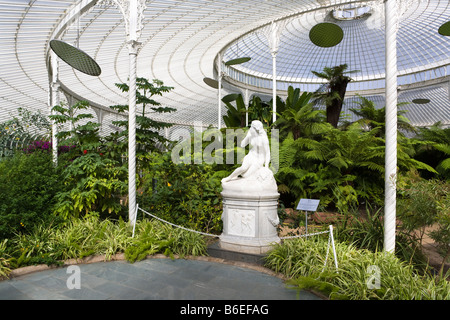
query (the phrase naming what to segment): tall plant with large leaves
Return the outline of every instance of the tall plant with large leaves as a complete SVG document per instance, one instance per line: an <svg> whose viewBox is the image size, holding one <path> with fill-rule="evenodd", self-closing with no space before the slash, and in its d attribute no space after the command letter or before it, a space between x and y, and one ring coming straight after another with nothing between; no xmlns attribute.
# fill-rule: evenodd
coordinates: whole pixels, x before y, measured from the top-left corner
<svg viewBox="0 0 450 320"><path fill-rule="evenodd" d="M160 106L162 104L153 99L156 96L161 96L165 93L169 92L174 88L169 86L165 86L162 80L154 79L151 81L139 76L136 80L136 103L138 110L136 117L136 154L139 166L145 166L149 163L148 154L152 152L158 152L164 150L169 141L164 136L159 133L159 130L171 127L173 125L163 121L159 121L153 116L165 113L170 113L177 110L169 107ZM128 120L119 120L112 123L122 129L109 137L109 150L110 154L116 157L124 156L128 149ZM125 113L129 107L128 105L115 105L109 107L121 113ZM127 83L115 84L121 91L126 92L130 91Z"/></svg>
<svg viewBox="0 0 450 320"><path fill-rule="evenodd" d="M378 130L377 136L384 137L385 135L385 119L386 109L385 107L377 109L373 101L365 97L358 95L359 100L356 108L350 108L350 111L359 117L355 122L360 124L363 128L365 130L369 131L374 129ZM403 115L408 112L404 110L398 110L397 115L397 127L399 133L406 132L414 133L418 130L412 125L411 125L408 119ZM407 104L407 102L399 103L398 106Z"/></svg>
<svg viewBox="0 0 450 320"><path fill-rule="evenodd" d="M89 107L88 102L82 101L72 106L59 105L53 108L54 113L51 117L61 128L57 135L61 144L73 146L67 154L59 158L58 164L60 165L64 186L56 196L55 213L65 218L76 217L89 214L118 214L124 209L120 204L120 196L126 191L127 181L126 168L122 166L120 162L105 155L105 147L99 133L100 124L91 120L93 116L83 111ZM70 130L62 130L68 126Z"/></svg>
<svg viewBox="0 0 450 320"><path fill-rule="evenodd" d="M437 123L428 128L421 128L419 131L418 140L424 142L418 145L416 158L434 167L439 174L439 177L446 179L450 179L450 128L443 128L441 123Z"/></svg>
<svg viewBox="0 0 450 320"><path fill-rule="evenodd" d="M312 93L305 92L301 93L299 88L294 89L291 85L288 89L288 95L285 101L278 102L279 107L282 103L281 113L279 113L279 117L274 125L280 130L280 138L285 138L290 133L292 133L294 141L302 136L312 136L324 131L324 121L323 112L313 107L313 105L310 101Z"/></svg>
<svg viewBox="0 0 450 320"><path fill-rule="evenodd" d="M325 67L322 72L312 71L313 74L320 78L327 80L327 83L321 86L314 94L314 102L324 104L326 107L326 114L327 122L331 124L336 128L338 124L343 104L348 83L353 80L352 78L344 74L356 72L357 71L346 71L349 65L345 64L333 67Z"/></svg>

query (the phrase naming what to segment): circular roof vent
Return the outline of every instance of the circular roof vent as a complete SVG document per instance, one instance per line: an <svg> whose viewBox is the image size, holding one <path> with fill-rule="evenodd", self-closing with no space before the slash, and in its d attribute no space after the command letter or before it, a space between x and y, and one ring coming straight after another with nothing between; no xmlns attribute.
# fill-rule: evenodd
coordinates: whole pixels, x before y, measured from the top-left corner
<svg viewBox="0 0 450 320"><path fill-rule="evenodd" d="M350 20L359 19L370 15L371 13L371 8L368 6L360 6L356 7L352 6L345 6L333 10L332 15L335 19L340 20Z"/></svg>

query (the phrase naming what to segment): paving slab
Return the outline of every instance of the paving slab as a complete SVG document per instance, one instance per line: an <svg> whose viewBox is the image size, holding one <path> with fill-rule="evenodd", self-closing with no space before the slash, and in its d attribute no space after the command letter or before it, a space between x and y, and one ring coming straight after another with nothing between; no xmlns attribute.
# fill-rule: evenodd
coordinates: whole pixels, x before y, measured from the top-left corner
<svg viewBox="0 0 450 320"><path fill-rule="evenodd" d="M299 291L287 288L285 282L279 277L264 271L262 267L231 263L224 263L219 259L205 259L201 260L189 259L158 259L152 258L132 263L121 260L83 264L77 264L79 273L80 287L70 288L75 273L69 271L69 266L48 269L16 276L7 280L0 281L0 300L321 300L321 298L307 291Z"/></svg>

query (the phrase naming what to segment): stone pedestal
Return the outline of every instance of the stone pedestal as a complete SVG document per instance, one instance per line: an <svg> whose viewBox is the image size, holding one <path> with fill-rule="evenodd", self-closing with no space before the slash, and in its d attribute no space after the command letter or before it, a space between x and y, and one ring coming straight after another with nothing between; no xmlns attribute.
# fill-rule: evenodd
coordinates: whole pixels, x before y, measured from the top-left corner
<svg viewBox="0 0 450 320"><path fill-rule="evenodd" d="M265 184L258 180L238 179L223 184L223 190L221 194L223 199L223 212L222 216L223 224L223 232L220 238L220 246L222 249L253 254L263 254L270 250L272 245L280 242L277 232L277 226L279 222L277 211L279 195L277 190L275 181L270 181L270 188Z"/></svg>

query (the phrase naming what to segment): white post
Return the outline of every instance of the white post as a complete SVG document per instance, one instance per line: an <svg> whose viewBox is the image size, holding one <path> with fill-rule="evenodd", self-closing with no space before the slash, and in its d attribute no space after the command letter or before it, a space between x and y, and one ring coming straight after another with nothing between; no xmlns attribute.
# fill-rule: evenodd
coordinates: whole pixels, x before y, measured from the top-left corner
<svg viewBox="0 0 450 320"><path fill-rule="evenodd" d="M249 91L246 87L245 92L245 96L244 94L245 98L244 96L245 101L244 102L246 110L246 127L248 127L249 123L248 111L249 107Z"/></svg>
<svg viewBox="0 0 450 320"><path fill-rule="evenodd" d="M276 119L276 101L277 87L277 83L276 76L277 78L276 67L276 57L277 53L274 49L271 53L272 54L273 72L273 123L275 123Z"/></svg>
<svg viewBox="0 0 450 320"><path fill-rule="evenodd" d="M277 121L276 120L276 104L277 82L276 61L276 57L279 47L279 43L281 34L287 21L283 20L278 22L272 21L270 27L265 28L263 32L267 39L269 44L270 51L272 56L273 76L273 106L273 122Z"/></svg>
<svg viewBox="0 0 450 320"><path fill-rule="evenodd" d="M333 252L334 256L335 264L336 271L338 271L338 266L337 255L335 247L333 232L333 226L331 225L330 224L329 228L331 240Z"/></svg>
<svg viewBox="0 0 450 320"><path fill-rule="evenodd" d="M129 0L128 6L123 0L116 0L115 2L119 4L126 20L127 34L127 41L129 52L129 100L128 147L128 196L129 218L129 223L134 226L136 219L136 89L137 67L137 56L140 45L138 39L142 28L143 12L145 8L145 0Z"/></svg>
<svg viewBox="0 0 450 320"><path fill-rule="evenodd" d="M396 41L397 25L398 21L397 12L397 5L395 0L385 0L385 31L386 35L385 39L386 51L385 57L386 61L386 127L385 137L386 139L385 158L385 209L384 226L385 230L384 239L384 250L391 253L395 251L396 213L396 190L397 168L397 64Z"/></svg>
<svg viewBox="0 0 450 320"><path fill-rule="evenodd" d="M52 50L51 55L52 77L52 82L50 87L51 91L51 95L50 114L54 115L52 108L60 103L59 94L58 71L59 71L58 64L58 59L56 54ZM58 146L58 142L56 137L57 131L57 126L55 120L51 120L52 134L51 138L52 148L52 153L53 163L57 166L58 152L57 154Z"/></svg>
<svg viewBox="0 0 450 320"><path fill-rule="evenodd" d="M222 103L221 99L222 95L221 88L222 90L222 56L219 52L217 64L218 68L218 127L219 131L221 129L222 113L221 109Z"/></svg>
<svg viewBox="0 0 450 320"><path fill-rule="evenodd" d="M128 201L129 207L129 220L131 224L134 224L136 219L135 215L136 195L136 80L137 74L136 70L137 50L135 41L130 41L129 44L129 109L128 136L128 187L128 193L129 197Z"/></svg>

